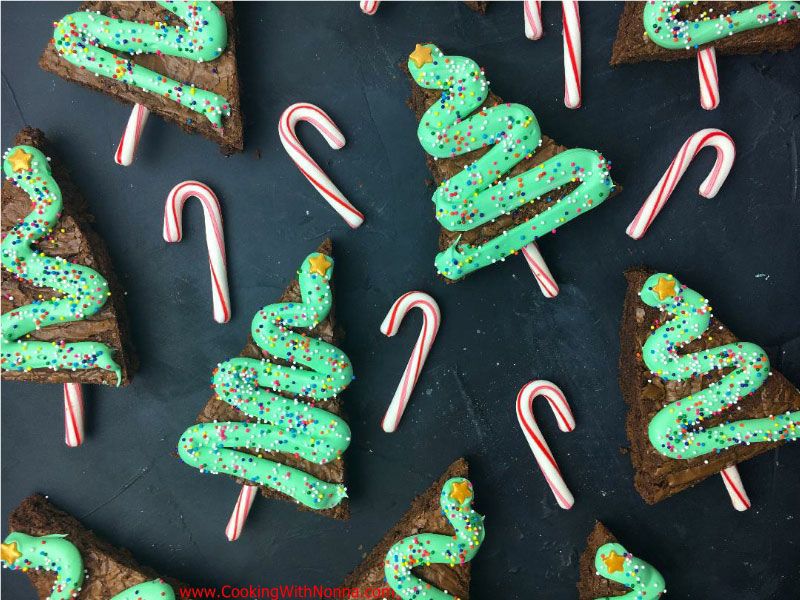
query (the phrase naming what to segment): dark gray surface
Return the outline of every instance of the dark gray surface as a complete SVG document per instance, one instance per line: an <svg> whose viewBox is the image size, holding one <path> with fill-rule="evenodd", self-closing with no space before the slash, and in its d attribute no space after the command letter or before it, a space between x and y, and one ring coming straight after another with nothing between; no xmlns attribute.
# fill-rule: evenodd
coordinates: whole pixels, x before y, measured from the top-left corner
<svg viewBox="0 0 800 600"><path fill-rule="evenodd" d="M732 509L719 477L651 508L633 490L631 464L618 449L626 445L623 404L617 384L618 330L626 266L644 263L672 272L711 298L716 313L741 337L767 347L775 368L800 384L798 136L800 53L719 59L722 105L711 113L699 108L696 67L692 61L635 65L613 70L607 66L621 5L582 5L584 108L573 112L564 108L559 6L544 6L545 38L535 43L524 39L521 3L494 4L484 18L455 3L384 4L373 18L361 14L356 4L249 4L239 6L241 76L247 153L226 159L210 143L152 117L134 165L126 170L112 160L129 108L54 77L36 67L53 22L72 9L73 4L2 4L2 141L5 148L22 125L38 126L51 138L92 207L124 285L142 368L128 389L93 389L88 396L88 439L80 450L64 447L60 387L3 383L2 518L25 496L38 490L161 573L199 584L338 583L452 459L469 456L480 510L486 515L487 540L472 566L474 598L574 597L578 556L595 517L603 520L631 550L662 569L671 598L789 598L800 585L799 447L784 447L739 467L755 507L742 515ZM354 362L357 379L345 396L354 436L348 458L353 516L346 524L296 511L292 505L258 499L241 541L229 545L222 532L239 489L226 477L204 476L172 456L178 438L208 398L211 368L240 351L256 309L275 300L301 261L326 235L335 239L337 315L348 333L344 348ZM496 93L534 108L544 132L565 145L602 149L624 193L540 243L562 290L557 300L544 300L521 257L448 287L433 276L437 233L414 117L404 104L410 88L397 67L418 42L430 39L450 53L470 56L484 66ZM160 236L164 198L175 182L198 178L216 189L224 209L234 319L226 326L213 323L200 206L188 205L184 243L168 247ZM623 231L688 134L713 125L727 130L738 143L738 162L717 199L699 199L696 188L713 163L713 150L701 154L644 240L633 242ZM277 119L286 105L301 100L319 104L331 114L348 137L345 149L332 152L309 126L301 126L304 143L366 217L365 225L351 232L302 177L277 141ZM558 509L517 426L513 405L518 387L533 378L551 379L565 389L579 424L572 434L561 434L545 408L537 407L541 425L578 501L571 512ZM378 427L417 335L419 316L412 316L395 340L380 335L378 326L395 297L410 289L428 290L441 303L444 324L398 433L386 435ZM2 582L6 598L33 598L24 576L3 571Z"/></svg>

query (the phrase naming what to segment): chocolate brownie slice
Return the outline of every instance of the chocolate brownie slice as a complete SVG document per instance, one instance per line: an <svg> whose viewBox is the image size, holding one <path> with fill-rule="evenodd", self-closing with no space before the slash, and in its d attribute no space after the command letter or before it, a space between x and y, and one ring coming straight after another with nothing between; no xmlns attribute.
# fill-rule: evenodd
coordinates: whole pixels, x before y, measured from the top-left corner
<svg viewBox="0 0 800 600"><path fill-rule="evenodd" d="M591 600L602 598L620 596L630 592L629 588L621 584L598 575L595 566L595 559L598 549L606 543L616 543L617 539L601 522L597 521L586 542L586 548L579 558L579 580L577 584L579 600Z"/></svg>
<svg viewBox="0 0 800 600"><path fill-rule="evenodd" d="M777 447L781 442L738 445L717 453L710 453L690 459L675 459L664 456L653 447L648 436L648 425L653 416L664 406L705 388L721 377L707 374L682 381L666 381L652 374L642 359L642 347L652 332L656 322L663 318L659 310L642 302L639 293L645 281L656 272L650 268L638 267L627 270L625 274L628 284L620 327L620 387L628 409L626 427L631 446L630 453L635 472L635 487L646 502L653 504L681 491L728 467L749 459ZM766 383L751 394L740 399L736 406L734 419L760 418L800 409L800 391L773 367ZM737 337L717 318L712 318L708 331L713 331L713 339L706 335L688 344L680 351L682 355L739 341ZM707 429L732 419L731 409L703 420L703 427Z"/></svg>
<svg viewBox="0 0 800 600"><path fill-rule="evenodd" d="M266 459L297 468L326 482L346 484L345 464L343 459L333 461L323 464L316 464L293 454L270 452L258 453L241 447L240 451L256 455L266 454ZM252 421L246 415L215 395L207 403L196 419L198 423L233 421ZM332 509L314 510L294 501L291 497L266 486L259 486L263 497L293 502L299 509L312 511L336 519L348 519L350 515L348 502L346 498ZM309 335L323 340L338 347L343 332L337 328L334 315L334 307L326 318L310 331ZM327 400L316 399L313 405L345 418L343 402L338 395ZM262 351L250 336L247 343L240 356L258 359L265 358L273 362L287 364ZM296 277L285 290L278 302L301 302L301 295L298 281ZM326 239L315 251L330 256L332 255L332 242ZM253 483L234 477L241 484L253 485ZM299 398L299 400L311 403L310 399Z"/></svg>
<svg viewBox="0 0 800 600"><path fill-rule="evenodd" d="M235 23L233 2L216 2L227 22L227 45L222 54L212 61L201 63L188 59L161 54L141 54L129 57L137 64L178 81L192 84L198 89L208 90L224 97L230 103L231 115L223 118L222 128L216 127L205 117L175 101L107 77L98 76L87 70L76 66L59 56L51 38L39 61L40 67L49 72L94 90L103 92L122 102L140 104L167 120L176 123L188 133L197 132L220 145L222 152L228 155L243 150L243 126L236 55L238 33ZM155 2L92 1L82 3L79 10L97 12L124 20L143 22L171 22L179 19Z"/></svg>
<svg viewBox="0 0 800 600"><path fill-rule="evenodd" d="M625 2L613 48L610 64L615 65L654 60L668 61L690 58L696 55L698 49L678 50L664 48L651 41L645 33L643 21L643 9L646 2ZM796 20L737 33L709 44L714 47L717 53L722 55L753 54L791 50L800 43L800 21ZM680 18L687 20L699 19L710 9L714 9L712 15L720 15L749 8L764 2L733 2L729 1L715 2L705 1L680 8Z"/></svg>
<svg viewBox="0 0 800 600"><path fill-rule="evenodd" d="M445 482L454 477L468 477L468 463L464 458L460 458L450 465L443 475L424 492L415 499L408 510L371 551L357 568L346 577L343 585L347 588L356 588L361 590L362 595L377 588L385 588L387 584L384 574L384 563L387 553L392 545L406 537L419 533L432 533L452 536L455 532L442 513L440 502L440 494ZM442 590L446 590L453 596L462 600L469 600L470 562L452 567L444 564L432 564L414 569L415 573L423 580Z"/></svg>
<svg viewBox="0 0 800 600"><path fill-rule="evenodd" d="M29 334L29 339L50 342L62 340L67 342L90 341L102 342L115 350L114 359L121 368L121 385L128 384L137 365L128 335L128 325L123 299L124 293L115 276L105 243L90 225L94 219L85 200L70 179L68 172L54 155L42 131L29 127L22 130L14 139L14 145L29 145L41 150L50 160L52 174L61 191L63 204L61 216L51 235L36 244L38 251L49 256L59 256L70 262L87 266L97 271L107 280L111 294L104 306L97 314L80 321L49 325ZM2 380L45 383L118 384L115 373L101 368L70 370L56 370L41 368L28 371L2 370ZM1 308L4 314L25 305L30 304L43 296L50 297L55 294L54 290L34 286L17 278L3 268ZM5 178L2 185L2 215L0 221L3 236L31 212L31 199L25 191Z"/></svg>
<svg viewBox="0 0 800 600"><path fill-rule="evenodd" d="M83 560L86 576L77 600L106 600L131 587L159 577L153 570L139 565L128 551L114 546L103 540L87 529L74 517L52 505L44 496L37 494L27 498L10 513L9 520L10 532L20 532L37 537L52 534L67 534L67 540L77 547ZM49 599L56 573L31 569L26 572L40 600ZM173 580L166 579L176 592L182 585Z"/></svg>

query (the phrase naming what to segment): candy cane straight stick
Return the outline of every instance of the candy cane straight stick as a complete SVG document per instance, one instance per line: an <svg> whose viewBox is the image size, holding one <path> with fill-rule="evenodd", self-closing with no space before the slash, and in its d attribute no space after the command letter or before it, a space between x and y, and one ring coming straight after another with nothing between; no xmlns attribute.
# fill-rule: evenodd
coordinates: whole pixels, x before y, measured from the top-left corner
<svg viewBox="0 0 800 600"><path fill-rule="evenodd" d="M351 204L300 144L295 132L296 122L305 121L313 125L333 149L341 149L345 144L345 138L333 121L321 108L308 103L298 103L288 107L281 116L278 127L279 137L285 149L302 173L312 184L322 196L347 223L352 228L356 228L364 222L364 215Z"/></svg>
<svg viewBox="0 0 800 600"><path fill-rule="evenodd" d="M536 243L532 242L522 248L522 253L535 278L544 296L548 298L553 298L559 294L559 288L541 254Z"/></svg>
<svg viewBox="0 0 800 600"><path fill-rule="evenodd" d="M225 530L228 541L236 541L240 536L258 491L258 487L251 485L243 485L235 506Z"/></svg>
<svg viewBox="0 0 800 600"><path fill-rule="evenodd" d="M581 40L579 8L577 0L562 0L563 41L565 76L565 92L564 101L566 107L574 109L581 107Z"/></svg>
<svg viewBox="0 0 800 600"><path fill-rule="evenodd" d="M734 465L727 468L720 472L722 479L731 499L734 508L738 511L745 511L750 508L751 504L748 496L743 484L737 467Z"/></svg>
<svg viewBox="0 0 800 600"><path fill-rule="evenodd" d="M133 108L125 129L121 138L114 158L116 163L123 166L130 166L133 162L139 141L150 112L145 106L136 103Z"/></svg>
<svg viewBox="0 0 800 600"><path fill-rule="evenodd" d="M716 55L714 47L709 47L698 51L697 55L698 67L698 73L700 88L700 102L703 109L712 110L718 107L720 102L719 89L719 81L716 60Z"/></svg>
<svg viewBox="0 0 800 600"><path fill-rule="evenodd" d="M361 11L365 14L370 15L374 15L377 11L380 4L380 0L361 0L360 5Z"/></svg>
<svg viewBox="0 0 800 600"><path fill-rule="evenodd" d="M548 402L555 416L560 430L564 432L574 431L575 421L571 410L563 393L558 386L548 381L542 380L536 380L528 383L519 391L516 401L516 411L518 420L529 445L540 468L560 507L564 509L570 509L574 503L574 499L563 478L554 457L537 424L532 409L533 400L538 396L544 397Z"/></svg>
<svg viewBox="0 0 800 600"><path fill-rule="evenodd" d="M84 409L82 389L81 385L77 383L64 383L63 388L65 419L65 442L67 446L72 447L80 446L83 442L84 438Z"/></svg>
<svg viewBox="0 0 800 600"><path fill-rule="evenodd" d="M380 327L381 332L390 337L396 334L405 315L411 308L418 308L422 310L423 316L423 326L408 363L388 409L382 421L383 430L390 433L395 431L400 421L414 387L418 379L437 333L441 319L440 310L435 300L427 294L419 291L412 291L403 295L394 303Z"/></svg>
<svg viewBox="0 0 800 600"><path fill-rule="evenodd" d="M196 181L186 181L175 186L167 197L164 214L163 235L166 242L180 242L182 238L182 212L184 204L189 197L196 197L201 201L204 213L206 239L209 257L209 265L211 276L214 320L220 323L228 322L231 315L226 266L226 256L221 211L218 199L212 190L204 184Z"/></svg>
<svg viewBox="0 0 800 600"><path fill-rule="evenodd" d="M528 39L533 40L537 40L541 38L543 34L543 30L541 16L541 0L523 0L523 8L525 28L525 34Z"/></svg>
<svg viewBox="0 0 800 600"><path fill-rule="evenodd" d="M688 138L671 164L626 230L627 234L634 239L639 239L643 236L663 207L692 160L703 148L710 146L717 150L716 162L711 172L699 187L699 194L706 198L713 198L718 192L730 172L736 153L734 142L728 134L718 129L702 129Z"/></svg>

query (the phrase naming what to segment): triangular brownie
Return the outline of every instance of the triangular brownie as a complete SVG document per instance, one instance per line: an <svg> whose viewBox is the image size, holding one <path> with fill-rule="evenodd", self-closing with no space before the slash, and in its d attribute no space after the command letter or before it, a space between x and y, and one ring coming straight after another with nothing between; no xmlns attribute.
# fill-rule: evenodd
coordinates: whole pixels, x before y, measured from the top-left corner
<svg viewBox="0 0 800 600"><path fill-rule="evenodd" d="M471 568L470 559L478 550L483 539L482 517L469 507L473 494L468 479L468 462L462 457L451 464L441 477L413 501L409 509L369 553L355 570L346 577L343 586L349 589L358 589L364 597L378 589L392 588L396 594L380 597L418 597L406 594L417 579L462 600L468 600ZM465 543L453 526L443 510L443 497L456 498L468 515L462 522L471 521L468 525L470 543ZM426 534L449 540L452 558L451 564L438 560L432 541ZM398 555L400 551L397 547L390 553L393 547L401 541L407 542L402 547L410 556ZM447 516L453 517L453 510L447 510ZM387 572L392 573L391 581L387 581ZM452 489L444 489L448 482ZM410 535L414 539L406 540ZM413 573L407 570L413 567Z"/></svg>
<svg viewBox="0 0 800 600"><path fill-rule="evenodd" d="M25 128L14 139L15 146L4 155L4 179L2 187L2 234L3 240L2 303L4 343L2 379L46 383L128 384L136 365L129 340L122 291L115 277L105 243L89 224L94 220L86 204L61 163L54 157L43 133L35 128ZM50 228L42 223L47 217L42 207L52 210L54 198L60 194L62 204L60 215ZM16 337L17 327L25 327L25 320L31 320L28 333ZM95 303L103 307L86 317L88 302L96 309ZM98 273L108 283L91 286ZM33 351L33 342L43 342L39 351ZM19 351L9 343L18 337ZM83 274L69 265L82 265Z"/></svg>
<svg viewBox="0 0 800 600"><path fill-rule="evenodd" d="M175 4L176 15L157 2L91 1L82 3L79 11L101 13L88 22L97 24L96 30L89 30L86 40L74 34L75 27L69 16L56 23L52 38L38 62L44 70L94 90L103 92L122 102L140 104L167 120L175 123L188 132L196 132L219 144L225 155L243 150L243 130L236 53L238 35L235 23L233 2L201 2ZM157 91L144 90L143 86L120 81L121 76L132 77L137 67L117 66L117 70L108 69L109 75L97 75L83 64L75 65L62 54L82 52L89 46L94 54L105 52L104 45L112 41L120 45L117 49L107 48L115 65L129 61L135 65L159 74L172 81L157 81ZM224 36L210 28L214 25L203 11L214 4L218 6L227 28L227 40L223 47L216 38ZM188 44L185 35L175 38L174 27L183 24L179 15L185 5L191 16L189 26L192 36ZM144 23L145 32L136 39L131 36L132 26ZM116 23L113 18L136 23L121 23L119 36L111 29ZM144 72L141 76L150 85L154 80ZM211 55L195 56L204 49L212 51Z"/></svg>
<svg viewBox="0 0 800 600"><path fill-rule="evenodd" d="M153 570L140 566L128 551L114 546L98 537L72 516L55 507L44 496L36 494L27 498L10 513L9 522L10 535L5 538L2 549L3 566L14 570L21 569L27 574L39 598L44 600L50 597L55 584L64 593L77 588L76 600L107 600L124 591L134 588L139 592L130 597L145 600L170 600L179 597L178 589L184 587L173 579L161 580ZM76 574L85 568L82 584L75 586L67 572L71 570ZM53 561L52 570L44 568L37 563Z"/></svg>
<svg viewBox="0 0 800 600"><path fill-rule="evenodd" d="M420 123L418 136L426 152L426 160L437 189L434 195L436 217L442 226L439 238L439 254L436 258L437 271L449 282L515 254L540 237L595 207L619 191L610 177L608 164L600 154L590 150L566 148L540 133L534 114L525 106L507 103L490 90L483 71L469 58L445 55L435 44L418 44L403 67L413 91L407 103ZM545 162L563 152L563 160ZM495 152L491 159L481 160L489 152ZM580 186L584 192L572 194Z"/></svg>
<svg viewBox="0 0 800 600"><path fill-rule="evenodd" d="M628 407L627 431L631 446L630 452L635 472L635 486L647 503L655 503L683 490L724 469L768 451L797 434L779 435L787 421L800 421L800 406L800 391L775 369L770 369L765 381L753 390L745 386L746 381L730 381L726 389L734 389L742 396L734 408L720 410L706 405L701 393L723 377L732 376L740 356L766 355L756 346L747 344L747 348L729 348L702 354L702 361L726 360L724 368L696 368L680 380L669 377L666 365L660 376L653 374L643 360L644 346L657 329L668 319L676 336L685 322L700 338L683 345L662 337L665 352L675 348L680 356L741 342L718 318L712 317L705 333L685 319L685 315L708 315L705 306L678 305L679 300L689 302L691 298L703 298L667 274L661 277L650 293L651 302L675 300L676 306L683 316L671 318L656 307L643 301L642 292L656 273L651 269L640 267L625 272L628 285L620 327L620 387ZM653 417L667 405L675 409L665 421L674 428L671 435L660 435L664 449L657 451L650 439L649 430ZM758 434L740 433L741 428L713 429L720 424L773 417L769 424L760 428ZM705 434L696 433L698 426L684 420L679 408L692 415L708 414L701 424ZM762 378L764 369L755 363L749 370L751 382ZM712 443L726 439L731 439L732 447L713 449ZM687 458L676 458L663 454L668 451L687 457L697 450L706 452ZM775 441L762 441L764 433L772 430ZM690 396L693 402L676 403Z"/></svg>
<svg viewBox="0 0 800 600"><path fill-rule="evenodd" d="M586 547L579 560L578 600L591 600L621 596L631 593L635 584L636 598L655 600L665 591L663 577L654 567L625 551L611 532L601 522L597 522L587 539Z"/></svg>
<svg viewBox="0 0 800 600"><path fill-rule="evenodd" d="M659 46L648 37L643 19L643 13L646 2L625 2L614 44L610 64L615 65L655 60L667 61L691 58L697 54L697 46L686 49L672 49ZM714 47L716 52L722 55L753 54L791 50L800 43L800 21L795 20L774 24L729 35L709 44ZM738 11L746 11L758 5L772 5L763 12L771 12L777 4L790 4L790 3L726 1L718 2L703 1L680 7L679 18L686 21L718 19L723 15Z"/></svg>
<svg viewBox="0 0 800 600"><path fill-rule="evenodd" d="M267 459L275 463L295 468L324 482L344 487L346 483L345 463L341 458L321 463L307 460L295 454L264 450L258 451L240 447L240 451ZM215 395L207 403L196 419L199 424L234 422L258 423L258 419L250 418L238 409ZM316 338L337 347L342 336L336 324L332 306L327 316L311 329L297 329L308 338ZM290 394L282 391L282 396L313 406L344 419L344 409L343 402L339 395L313 400L308 396ZM257 360L266 359L272 363L286 365L293 364L274 356L261 349L251 335L244 349L239 356ZM312 511L337 519L349 519L349 505L346 496L330 508L316 509L297 502L298 508ZM300 284L296 277L286 289L278 301L280 303L302 303ZM264 497L294 502L293 498L269 485L260 485L260 491ZM196 428L189 428L179 443L179 452L195 447L191 439ZM332 252L332 242L326 239L316 251L318 256L330 257ZM255 482L235 477L236 481L242 484ZM216 471L207 467L189 463L203 470ZM305 367L296 365L298 372ZM346 386L350 381L341 382Z"/></svg>

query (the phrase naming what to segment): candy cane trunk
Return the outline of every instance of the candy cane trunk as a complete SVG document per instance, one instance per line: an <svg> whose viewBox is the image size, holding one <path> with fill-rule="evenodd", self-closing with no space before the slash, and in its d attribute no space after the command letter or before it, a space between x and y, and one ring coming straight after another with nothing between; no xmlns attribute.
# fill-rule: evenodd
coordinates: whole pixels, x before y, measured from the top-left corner
<svg viewBox="0 0 800 600"><path fill-rule="evenodd" d="M226 536L229 541L235 541L240 537L258 491L258 487L251 485L242 485L238 499L225 530Z"/></svg>
<svg viewBox="0 0 800 600"><path fill-rule="evenodd" d="M360 0L360 8L363 13L369 15L374 15L377 11L380 4L380 0Z"/></svg>
<svg viewBox="0 0 800 600"><path fill-rule="evenodd" d="M581 104L581 40L579 8L577 0L562 0L563 44L565 76L565 89L564 102L566 107L573 109L579 108Z"/></svg>
<svg viewBox="0 0 800 600"><path fill-rule="evenodd" d="M557 296L559 292L559 287L542 256L536 243L532 242L521 249L522 253L538 284L543 295L548 298L553 298Z"/></svg>
<svg viewBox="0 0 800 600"><path fill-rule="evenodd" d="M698 51L697 55L698 67L698 73L700 88L700 102L703 109L712 110L718 107L720 102L719 89L719 82L716 59L716 55L714 47L708 47Z"/></svg>
<svg viewBox="0 0 800 600"><path fill-rule="evenodd" d="M75 383L65 383L63 386L64 408L65 414L64 418L65 426L65 442L68 447L76 447L82 445L84 438L84 410L83 393L81 384Z"/></svg>
<svg viewBox="0 0 800 600"><path fill-rule="evenodd" d="M133 108L125 129L123 133L114 157L116 163L123 166L130 166L134 160L136 151L145 125L147 121L150 111L144 106L136 103Z"/></svg>
<svg viewBox="0 0 800 600"><path fill-rule="evenodd" d="M526 37L531 40L537 40L541 38L543 34L543 30L541 14L541 0L523 0L523 8L525 31Z"/></svg>
<svg viewBox="0 0 800 600"><path fill-rule="evenodd" d="M720 472L723 482L732 502L733 507L740 512L745 511L751 507L751 503L743 484L737 467L734 465L727 468Z"/></svg>

